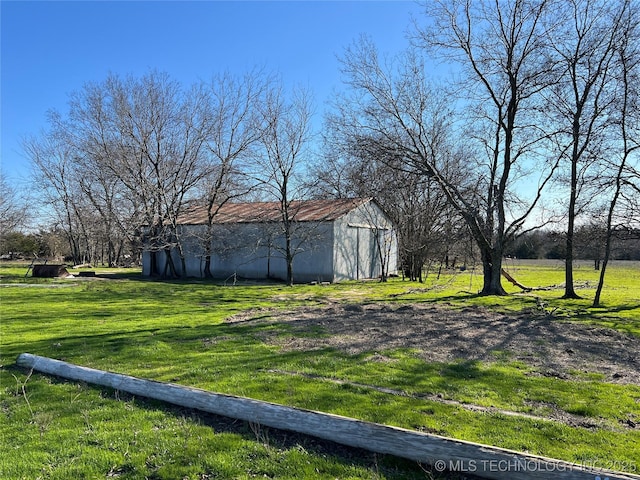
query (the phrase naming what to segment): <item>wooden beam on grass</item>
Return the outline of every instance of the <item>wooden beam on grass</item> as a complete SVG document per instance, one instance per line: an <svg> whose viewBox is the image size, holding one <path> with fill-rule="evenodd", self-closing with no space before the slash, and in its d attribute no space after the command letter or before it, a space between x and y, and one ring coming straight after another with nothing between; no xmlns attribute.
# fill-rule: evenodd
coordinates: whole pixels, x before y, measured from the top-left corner
<svg viewBox="0 0 640 480"><path fill-rule="evenodd" d="M517 281L514 277L512 277L503 267L501 270L502 277L503 275L509 282L518 287L524 291L529 291L533 290L532 288L525 286Z"/></svg>
<svg viewBox="0 0 640 480"><path fill-rule="evenodd" d="M17 359L18 366L67 379L95 384L136 395L150 398L181 406L278 429L292 431L383 454L388 454L431 465L436 471L452 470L498 480L533 480L537 479L590 480L607 477L611 480L640 480L640 476L599 469L603 465L579 465L566 462L420 432L363 421L336 415L290 407L263 401L206 391L201 389L143 379L80 366L23 352Z"/></svg>

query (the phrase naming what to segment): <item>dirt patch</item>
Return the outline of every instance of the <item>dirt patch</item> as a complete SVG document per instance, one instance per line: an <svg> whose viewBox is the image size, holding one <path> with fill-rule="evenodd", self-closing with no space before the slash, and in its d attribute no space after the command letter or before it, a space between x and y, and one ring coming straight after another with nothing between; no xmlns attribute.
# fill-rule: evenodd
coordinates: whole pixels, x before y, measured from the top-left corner
<svg viewBox="0 0 640 480"><path fill-rule="evenodd" d="M602 374L607 382L640 385L640 342L633 336L605 328L555 319L551 316L528 314L508 316L479 307L455 309L444 306L415 304L399 306L384 304L352 305L334 304L326 307L307 307L284 311L253 311L229 318L228 322L258 323L271 322L286 322L291 328L289 336L265 333L265 341L277 344L287 350L310 350L330 347L339 349L349 354L372 353L371 361L387 361L383 351L398 348L413 348L427 362L479 361L494 361L498 360L521 361L532 367L541 375L563 378L579 378L594 373ZM308 332L316 333L309 337Z"/></svg>

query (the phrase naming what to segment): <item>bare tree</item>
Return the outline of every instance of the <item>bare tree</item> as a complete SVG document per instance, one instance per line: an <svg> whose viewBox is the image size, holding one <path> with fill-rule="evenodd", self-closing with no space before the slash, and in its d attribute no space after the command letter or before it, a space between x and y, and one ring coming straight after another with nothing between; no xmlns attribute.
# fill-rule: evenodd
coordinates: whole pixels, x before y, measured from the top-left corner
<svg viewBox="0 0 640 480"><path fill-rule="evenodd" d="M620 38L620 22L628 6L626 0L615 2L599 0L572 0L555 11L557 24L553 34L548 36L550 47L547 55L556 68L558 79L545 90L546 101L544 110L550 120L549 124L558 131L554 133L558 157L562 164L568 165L569 196L568 200L566 242L565 291L563 298L579 298L573 283L574 233L577 218L594 196L589 194L589 189L595 187L596 179L600 176L598 159L605 155L604 144L610 126L609 118L615 105L615 47Z"/></svg>
<svg viewBox="0 0 640 480"><path fill-rule="evenodd" d="M489 6L483 2L439 2L430 10L436 19L433 31L422 30L417 40L421 46L435 46L447 52L470 71L467 91L485 94L465 101L478 106L491 127L472 145L452 141L456 118L449 96L437 93L427 80L424 64L414 49L405 56L399 68L395 65L383 66L373 45L365 40L348 50L343 59L343 73L354 94L336 108L345 134L364 137L377 150L390 149L389 153L403 159L405 169L419 173L437 183L449 203L464 220L478 245L483 265L483 294L505 294L501 282L502 258L505 246L520 230L538 201L554 166L542 175L528 201L516 197L517 185L511 175L516 172L522 180L528 172L518 164L527 161L532 162L533 148L540 137L534 126L520 119L521 113L544 85L547 69L540 61L538 37L543 6L520 2Z"/></svg>
<svg viewBox="0 0 640 480"><path fill-rule="evenodd" d="M463 214L478 245L483 262L485 283L483 293L504 294L500 279L504 248L523 227L525 221L537 204L554 168L553 164L540 177L528 200L517 196L518 186L515 180L527 177L527 170L541 167L541 163L536 157L535 149L544 136L536 127L531 113L539 98L539 93L551 83L548 64L544 60L546 28L543 23L549 4L546 0L516 0L504 2L443 0L437 3L431 14L434 19L434 25L418 29L418 43L432 51L440 52L445 59L453 61L462 68L463 86L471 90L464 100L477 113L474 122L487 123L487 128L476 133L477 144L483 147L486 153L485 161L476 155L476 160L484 163L481 170L476 170L478 188L485 193L475 206L485 211L480 215L474 214L465 206Z"/></svg>
<svg viewBox="0 0 640 480"><path fill-rule="evenodd" d="M262 133L258 115L268 81L260 71L253 71L240 78L235 78L229 74L214 77L210 83L204 86L207 94L206 121L203 134L205 139L203 161L204 174L199 187L202 199L207 206L207 225L203 238L199 241L204 245L204 276L211 277L211 268L212 244L215 218L220 208L233 199L246 195L255 185L246 178L250 168L248 164L255 159L255 152Z"/></svg>
<svg viewBox="0 0 640 480"><path fill-rule="evenodd" d="M19 192L9 184L9 180L0 169L0 236L3 236L10 232L14 231L25 224L27 215L27 209L26 205L21 197Z"/></svg>
<svg viewBox="0 0 640 480"><path fill-rule="evenodd" d="M109 266L115 266L121 263L121 258L127 244L131 244L133 237L131 226L135 208L127 199L126 191L117 177L110 171L101 167L101 162L83 148L76 150L74 157L75 182L78 186L81 197L74 201L79 202L86 202L93 218L89 225L90 235L93 251L89 263L96 263L100 262ZM74 144L69 138L69 146Z"/></svg>
<svg viewBox="0 0 640 480"><path fill-rule="evenodd" d="M52 130L37 141L30 142L26 149L40 173L53 189L56 200L62 202L67 228L72 239L79 230L85 238L107 236L116 243L107 245L109 263L117 258L125 239L129 242L143 231L152 257L151 272L165 276L177 276L186 271L177 220L184 205L194 194L196 185L205 174L201 161L205 142L206 104L197 90L185 91L166 74L151 72L141 78L110 76L103 82L87 84L70 98L68 115L53 114L51 118ZM164 266L160 267L156 254L163 252ZM177 252L182 265L176 266L172 252ZM79 224L72 232L73 220Z"/></svg>
<svg viewBox="0 0 640 480"><path fill-rule="evenodd" d="M604 256L598 284L593 303L594 308L599 306L607 267L611 254L612 241L615 230L614 220L619 199L625 197L625 190L631 190L631 196L637 199L640 193L640 176L636 170L640 148L640 105L639 100L640 90L638 86L640 79L640 45L637 40L639 35L640 21L639 11L625 2L626 9L621 17L619 36L615 45L615 65L619 86L616 97L620 99L617 104L618 117L615 123L619 130L618 138L622 145L619 158L614 154L615 161L610 167L615 173L613 177L613 192L607 210L606 232Z"/></svg>
<svg viewBox="0 0 640 480"><path fill-rule="evenodd" d="M309 153L311 130L312 101L308 91L301 89L294 90L290 97L286 98L282 85L274 84L267 93L260 113L262 154L257 162L258 171L256 175L268 197L278 202L281 220L278 225L283 241L283 246L273 242L273 248L281 251L287 266L287 282L292 286L294 279L293 263L296 255L301 252L307 235L296 235L296 230L301 230L301 225L296 220L297 208L301 205L298 201L303 195L302 189L303 183L299 177L301 166Z"/></svg>
<svg viewBox="0 0 640 480"><path fill-rule="evenodd" d="M75 164L73 147L69 145L54 131L44 133L39 137L32 137L23 141L23 148L31 160L33 169L33 182L40 186L43 203L48 206L47 214L51 215L54 227L60 227L65 233L72 259L75 264L83 263L88 260L88 226L89 220L85 215L87 209L77 181L78 175Z"/></svg>
<svg viewBox="0 0 640 480"><path fill-rule="evenodd" d="M324 142L325 156L311 171L310 185L315 196L343 198L352 197L373 197L392 220L398 239L401 271L411 280L422 280L423 269L428 261L443 258L443 247L451 243L451 225L452 217L448 215L450 208L446 200L440 193L437 184L427 177L404 169L402 159L387 156L390 149L380 150L358 142L360 138L341 134L341 124L336 117L329 116L326 120ZM384 234L380 233L380 254L385 252ZM444 234L446 230L449 234L445 240ZM381 254L381 264L385 260Z"/></svg>
<svg viewBox="0 0 640 480"><path fill-rule="evenodd" d="M132 254L131 247L135 244L136 230L139 217L137 208L126 188L117 175L107 167L112 146L118 134L114 126L114 114L110 97L104 83L86 83L82 89L72 94L69 101L69 112L66 117L54 112L50 117L52 132L58 143L71 152L72 160L70 164L73 170L72 180L78 189L78 196L72 200L79 204L86 204L87 216L87 230L92 250L90 262L95 264L99 261L110 266L122 263L125 248Z"/></svg>
<svg viewBox="0 0 640 480"><path fill-rule="evenodd" d="M146 243L151 255L151 273L166 276L178 276L185 271L184 256L177 226L177 218L203 174L200 163L204 142L202 135L204 118L201 98L193 92L185 93L178 84L165 74L152 72L140 78L129 77L124 80L114 75L109 76L105 82L87 87L76 96L71 115L72 126L83 135L77 140L79 150L93 161L101 171L108 172L124 186L129 201L135 206L139 229L145 229ZM158 269L157 252L164 252L164 268ZM181 268L176 267L172 253L175 248L182 262Z"/></svg>

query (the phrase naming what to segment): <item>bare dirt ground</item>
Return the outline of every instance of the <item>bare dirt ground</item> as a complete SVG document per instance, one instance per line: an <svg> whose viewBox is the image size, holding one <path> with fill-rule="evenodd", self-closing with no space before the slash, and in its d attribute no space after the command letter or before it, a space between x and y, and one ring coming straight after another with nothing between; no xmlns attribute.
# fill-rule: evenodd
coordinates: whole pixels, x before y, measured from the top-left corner
<svg viewBox="0 0 640 480"><path fill-rule="evenodd" d="M249 311L229 318L227 322L244 324L287 323L290 327L288 336L281 332L263 333L263 340L289 351L309 351L331 347L349 354L370 353L366 361L384 362L393 360L383 354L387 350L401 348L413 349L424 361L445 363L471 361L495 362L499 360L519 361L533 368L532 374L567 379L589 378L589 374L600 373L606 382L640 385L640 343L637 338L611 329L557 319L542 312L507 316L479 307L456 309L442 305L410 304L399 306L384 304L336 304L323 307L303 307L288 311L262 310ZM449 400L435 393L416 395L381 387L322 377L326 381L374 389L394 395L414 396L428 400L455 405L468 410L530 418L554 420L574 427L615 429L640 428L637 416L613 426L604 421L569 413L550 403L531 406L545 407L546 415L541 416ZM276 371L281 374L317 377L296 372Z"/></svg>
<svg viewBox="0 0 640 480"><path fill-rule="evenodd" d="M288 350L309 350L333 347L350 354L378 352L373 358L384 362L383 352L388 349L401 348L415 349L427 362L478 361L495 361L499 358L524 362L542 375L568 379L581 373L602 373L608 382L640 385L640 342L636 337L605 328L555 319L548 315L534 313L508 316L478 307L455 309L444 306L417 304L397 306L383 304L353 305L333 304L326 307L306 307L283 312L249 312L229 318L228 322L287 322L291 327L291 336L273 336L264 340L279 345ZM308 331L325 334L308 336Z"/></svg>

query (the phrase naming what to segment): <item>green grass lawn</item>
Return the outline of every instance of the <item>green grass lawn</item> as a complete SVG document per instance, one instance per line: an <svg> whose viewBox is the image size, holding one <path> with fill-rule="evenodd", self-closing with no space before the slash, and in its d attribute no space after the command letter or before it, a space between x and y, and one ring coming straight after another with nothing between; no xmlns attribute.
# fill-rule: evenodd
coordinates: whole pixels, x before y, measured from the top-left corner
<svg viewBox="0 0 640 480"><path fill-rule="evenodd" d="M531 287L555 287L525 293L505 282L509 297L478 297L482 278L473 270L429 276L423 284L393 280L385 284L347 282L330 286L242 284L227 286L201 281L161 282L142 279L137 271L97 270L101 278L51 279L24 278L26 266L0 266L0 411L0 450L10 453L0 457L0 478L145 478L162 479L189 478L431 478L420 466L384 456L325 447L312 439L276 434L258 426L231 422L85 384L65 381L16 368L15 357L24 351L85 366L317 410L603 467L640 473L640 428L623 428L620 422L628 418L640 423L640 386L607 383L595 373L564 380L531 374L531 367L499 354L494 362L427 363L407 348L383 352L394 362L378 363L364 361L368 354L351 355L331 348L309 351L288 351L264 341L264 332L293 335L286 324L275 322L260 324L224 323L225 317L252 309L319 305L328 300L352 303L387 302L437 302L453 309L476 305L507 313L540 310L553 313L557 321L576 321L600 325L640 337L640 264L612 264L599 309L590 308L598 275L589 264L576 267L576 284L583 300L561 301L563 273L561 262L507 262L506 267L519 282ZM573 426L560 422L504 414L508 412L545 416L547 403L600 427ZM470 411L465 403L494 408L500 411ZM440 394L448 403L422 397L424 392ZM320 330L296 335L325 335ZM389 388L404 395L384 393Z"/></svg>

